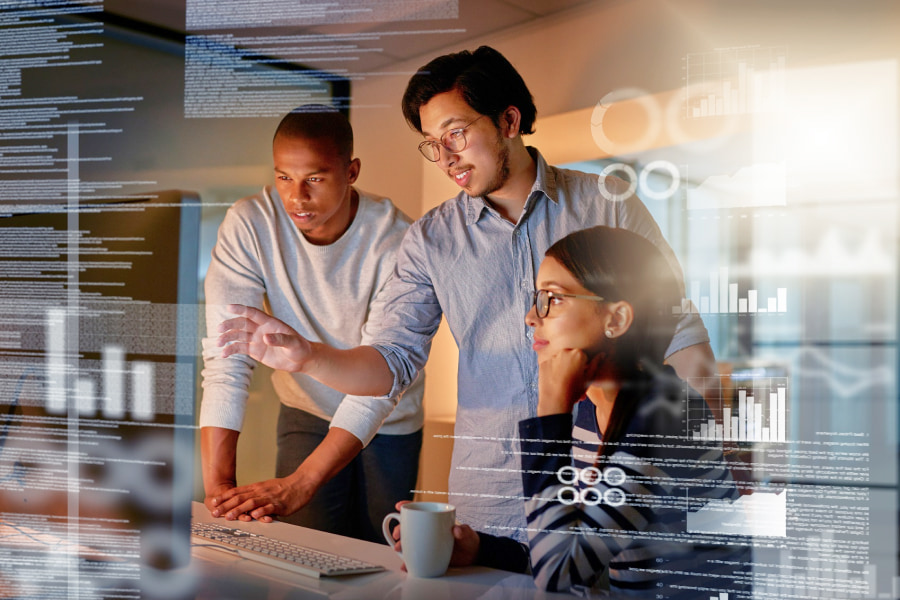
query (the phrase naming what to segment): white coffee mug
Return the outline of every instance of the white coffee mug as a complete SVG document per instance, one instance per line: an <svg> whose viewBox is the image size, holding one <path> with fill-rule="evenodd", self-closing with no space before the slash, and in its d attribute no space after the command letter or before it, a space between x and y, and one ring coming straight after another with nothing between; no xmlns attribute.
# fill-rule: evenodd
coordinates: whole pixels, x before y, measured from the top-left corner
<svg viewBox="0 0 900 600"><path fill-rule="evenodd" d="M383 521L383 534L389 545L395 544L390 529L391 520L399 521L401 528L401 556L409 573L417 577L436 577L445 573L449 564L453 548L452 528L455 523L455 507L449 504L433 502L413 502L402 505L400 511L388 514Z"/></svg>

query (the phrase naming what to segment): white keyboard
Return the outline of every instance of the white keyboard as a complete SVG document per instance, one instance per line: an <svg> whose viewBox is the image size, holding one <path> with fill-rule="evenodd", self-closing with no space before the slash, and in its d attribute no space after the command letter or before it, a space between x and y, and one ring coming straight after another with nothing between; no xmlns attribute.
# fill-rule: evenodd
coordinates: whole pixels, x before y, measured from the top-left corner
<svg viewBox="0 0 900 600"><path fill-rule="evenodd" d="M246 559L293 571L310 577L333 576L375 572L384 570L384 567L359 560L305 547L215 523L203 523L193 522L192 527L192 535L222 548L234 551L240 556Z"/></svg>

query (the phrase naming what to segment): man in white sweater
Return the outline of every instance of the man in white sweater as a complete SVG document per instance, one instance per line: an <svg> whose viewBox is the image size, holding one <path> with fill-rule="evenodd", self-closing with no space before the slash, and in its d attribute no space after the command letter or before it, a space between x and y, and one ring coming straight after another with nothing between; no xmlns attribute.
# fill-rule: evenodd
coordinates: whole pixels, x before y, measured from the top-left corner
<svg viewBox="0 0 900 600"><path fill-rule="evenodd" d="M276 513L294 524L381 542L380 522L399 499L409 498L415 485L422 434L422 380L404 394L397 407L381 425L384 411L373 410L370 398L346 396L302 374L275 371L271 379L280 403L276 478L238 487L235 475L236 450L255 361L244 354L223 358L216 343L217 325L230 316L226 305L238 302L261 309L286 322L309 339L348 349L360 345L371 303L393 269L396 251L410 220L387 199L371 196L352 187L360 171L360 159L352 157L352 130L345 116L324 106L306 106L287 115L277 129L273 143L275 185L233 204L221 225L205 282L208 337L203 340L203 397L200 414L202 464L206 504L214 516L251 520L250 514L218 510L223 498L271 497L272 505L259 520L270 521Z"/></svg>

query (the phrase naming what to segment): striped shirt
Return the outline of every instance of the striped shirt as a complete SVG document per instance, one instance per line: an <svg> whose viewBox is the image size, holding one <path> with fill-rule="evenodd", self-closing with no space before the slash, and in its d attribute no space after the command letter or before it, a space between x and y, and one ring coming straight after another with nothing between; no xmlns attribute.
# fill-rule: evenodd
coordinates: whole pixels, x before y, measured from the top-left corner
<svg viewBox="0 0 900 600"><path fill-rule="evenodd" d="M638 402L635 414L611 456L597 459L601 440L593 404L587 399L578 404L574 415L553 415L525 420L520 423L523 476L532 570L537 586L552 591L568 591L582 596L627 595L659 599L682 598L706 598L725 591L730 599L749 597L746 568L750 555L742 543L748 539L687 532L687 512L698 510L711 500L732 501L739 496L719 444L689 439L686 435L686 408L689 401L693 410L707 411L705 402L667 367L661 376L620 392L616 402Z"/></svg>

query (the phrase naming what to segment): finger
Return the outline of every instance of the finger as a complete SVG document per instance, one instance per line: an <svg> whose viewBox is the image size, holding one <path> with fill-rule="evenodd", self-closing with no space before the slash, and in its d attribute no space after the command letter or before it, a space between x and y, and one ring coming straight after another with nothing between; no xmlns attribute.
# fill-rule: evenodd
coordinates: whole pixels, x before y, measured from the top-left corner
<svg viewBox="0 0 900 600"><path fill-rule="evenodd" d="M252 320L245 317L236 317L222 321L217 327L217 331L220 333L226 332L232 330L240 330L252 332L258 330L258 324Z"/></svg>
<svg viewBox="0 0 900 600"><path fill-rule="evenodd" d="M221 515L226 516L230 514L235 519L240 513L247 512L256 508L256 506L253 502L253 496L245 493L239 494L231 494L230 497L224 497L217 507L217 512Z"/></svg>
<svg viewBox="0 0 900 600"><path fill-rule="evenodd" d="M221 347L234 343L250 343L253 339L253 333L238 329L230 329L220 334L217 339L218 346Z"/></svg>
<svg viewBox="0 0 900 600"><path fill-rule="evenodd" d="M260 504L265 502L254 498L247 500L225 514L225 518L228 520L235 520L245 513L249 516L252 511L259 507Z"/></svg>
<svg viewBox="0 0 900 600"><path fill-rule="evenodd" d="M395 510L399 511L403 505L410 503L412 501L406 500L400 500L402 501L398 501L395 505Z"/></svg>
<svg viewBox="0 0 900 600"><path fill-rule="evenodd" d="M392 531L392 538L395 540L399 540L401 534L400 525L397 525Z"/></svg>
<svg viewBox="0 0 900 600"><path fill-rule="evenodd" d="M252 320L257 320L258 318L266 316L264 312L256 308L250 306L239 304L230 304L225 308L231 313L237 315L242 315Z"/></svg>
<svg viewBox="0 0 900 600"><path fill-rule="evenodd" d="M263 336L263 341L270 346L291 348L289 347L295 347L299 345L297 338L293 335L277 333L271 333Z"/></svg>
<svg viewBox="0 0 900 600"><path fill-rule="evenodd" d="M250 356L250 343L239 343L235 342L224 346L221 353L222 357L225 358L238 354L242 354Z"/></svg>
<svg viewBox="0 0 900 600"><path fill-rule="evenodd" d="M273 503L270 502L264 506L258 508L252 511L250 514L253 518L258 520L268 515L277 514L276 507Z"/></svg>

